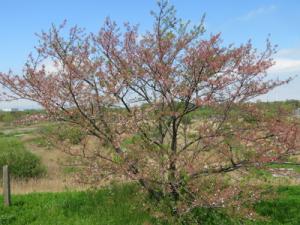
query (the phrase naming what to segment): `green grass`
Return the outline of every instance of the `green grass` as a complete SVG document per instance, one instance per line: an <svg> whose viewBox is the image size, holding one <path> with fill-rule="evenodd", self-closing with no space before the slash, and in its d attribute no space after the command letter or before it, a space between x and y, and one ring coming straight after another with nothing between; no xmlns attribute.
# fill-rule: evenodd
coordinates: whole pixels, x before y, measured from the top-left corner
<svg viewBox="0 0 300 225"><path fill-rule="evenodd" d="M33 132L29 130L25 130L27 131L14 131L5 133L1 132L0 133L0 138L11 137L15 137L22 136L27 134L31 134Z"/></svg>
<svg viewBox="0 0 300 225"><path fill-rule="evenodd" d="M78 172L81 170L77 167L69 166L68 167L64 167L63 169L63 173L67 175L73 174Z"/></svg>
<svg viewBox="0 0 300 225"><path fill-rule="evenodd" d="M292 164L293 163L289 164L271 164L267 166L270 168L281 168L292 169L296 172L300 173L300 165Z"/></svg>
<svg viewBox="0 0 300 225"><path fill-rule="evenodd" d="M268 201L263 201L256 205L256 211L261 215L269 218L269 220L262 222L256 224L262 224L277 225L281 224L292 225L300 225L300 186L288 186L286 187L281 187L277 190L279 195L277 199L272 200Z"/></svg>
<svg viewBox="0 0 300 225"><path fill-rule="evenodd" d="M23 225L27 224L38 225L92 225L97 224L110 225L114 224L118 225L127 224L142 224L147 221L151 221L150 216L141 209L143 208L138 202L137 188L131 185L126 185L121 188L113 187L110 189L105 189L95 192L76 192L32 194L13 196L13 206L6 208L2 206L0 208L0 225Z"/></svg>
<svg viewBox="0 0 300 225"><path fill-rule="evenodd" d="M49 193L36 193L25 195L19 195L13 196L13 205L9 207L0 206L0 225L23 225L27 224L38 225L100 225L114 225L161 224L147 213L140 199L142 199L138 187L134 185L125 185L121 186L115 186L97 191L77 192ZM300 186L293 186L289 187L280 187L278 190L278 198L273 200L263 201L255 205L256 212L266 217L265 220L258 221L240 220L227 216L220 211L198 209L196 213L201 224L210 225L223 225L227 224L236 225L236 224L261 225L265 224L270 225L278 225L282 224L295 225L300 225Z"/></svg>
<svg viewBox="0 0 300 225"><path fill-rule="evenodd" d="M261 218L254 220L250 220L234 218L227 215L221 210L203 209L197 209L196 212L199 223L203 225L268 225L300 225L300 186L285 186L277 188L276 192L276 197L271 200L263 200L258 203L254 206L255 211Z"/></svg>

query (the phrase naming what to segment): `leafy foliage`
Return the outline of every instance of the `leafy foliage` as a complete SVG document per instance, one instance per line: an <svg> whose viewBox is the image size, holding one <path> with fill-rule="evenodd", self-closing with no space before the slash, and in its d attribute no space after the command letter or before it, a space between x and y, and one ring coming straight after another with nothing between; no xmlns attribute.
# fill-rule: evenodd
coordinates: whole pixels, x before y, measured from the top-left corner
<svg viewBox="0 0 300 225"><path fill-rule="evenodd" d="M82 141L85 136L85 133L77 126L72 126L68 124L62 123L50 123L52 124L47 124L41 127L40 129L40 133L41 137L45 140L50 140L52 139L48 137L52 137L56 140L61 142L66 141L72 144L78 144Z"/></svg>
<svg viewBox="0 0 300 225"><path fill-rule="evenodd" d="M46 173L46 169L41 163L40 158L27 150L25 148L21 141L19 141L17 137L7 136L0 136L0 166L2 169L3 165L9 165L10 171L13 177L21 178L40 177Z"/></svg>

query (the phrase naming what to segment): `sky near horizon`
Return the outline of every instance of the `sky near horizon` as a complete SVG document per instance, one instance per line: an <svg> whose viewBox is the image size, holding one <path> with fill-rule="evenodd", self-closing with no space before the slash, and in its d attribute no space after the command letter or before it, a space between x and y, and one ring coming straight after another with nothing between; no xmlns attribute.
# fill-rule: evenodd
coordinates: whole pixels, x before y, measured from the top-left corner
<svg viewBox="0 0 300 225"><path fill-rule="evenodd" d="M171 4L175 5L179 16L194 23L198 23L205 12L206 16L205 25L208 34L221 32L225 44L233 43L237 44L244 43L251 39L255 48L263 50L266 38L270 35L271 43L278 45L278 52L274 57L277 64L269 70L270 77L277 77L284 79L290 76L299 75L290 84L277 88L261 98L263 100L272 101L277 100L296 99L300 100L300 4L300 0L222 0L170 0ZM6 72L10 69L16 72L20 72L29 54L38 40L35 34L43 30L48 30L52 23L59 25L65 18L69 26L76 25L86 28L86 32L97 32L103 23L104 19L108 16L120 25L126 22L139 25L139 31L144 32L152 28L153 20L149 12L156 9L156 0L129 0L125 1L117 0L54 0L50 1L30 0L0 0L0 72ZM0 102L0 108L34 108L38 105L27 101L20 100L12 102Z"/></svg>

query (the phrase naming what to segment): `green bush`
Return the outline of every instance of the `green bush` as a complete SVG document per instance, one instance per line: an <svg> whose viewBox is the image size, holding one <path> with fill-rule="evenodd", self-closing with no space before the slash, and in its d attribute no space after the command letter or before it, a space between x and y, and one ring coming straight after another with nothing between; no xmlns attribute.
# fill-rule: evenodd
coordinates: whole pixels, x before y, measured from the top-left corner
<svg viewBox="0 0 300 225"><path fill-rule="evenodd" d="M55 138L59 141L68 141L72 144L79 144L83 139L85 135L85 134L79 127L73 126L68 125L64 123L59 123L61 124L46 124L48 125L42 127L40 131L41 135L46 138L50 136L54 137Z"/></svg>
<svg viewBox="0 0 300 225"><path fill-rule="evenodd" d="M15 137L0 137L0 166L2 169L3 165L9 165L10 171L13 177L23 178L38 177L42 176L46 171L45 167L41 163L40 158L27 150L25 148L21 141L20 141Z"/></svg>
<svg viewBox="0 0 300 225"><path fill-rule="evenodd" d="M60 132L58 134L61 141L65 140L69 140L71 144L79 144L82 140L84 136L84 135L80 128L68 126L63 126L65 127L61 127Z"/></svg>
<svg viewBox="0 0 300 225"><path fill-rule="evenodd" d="M15 118L12 113L1 113L0 116L0 121L2 122L9 123L7 122L12 122Z"/></svg>

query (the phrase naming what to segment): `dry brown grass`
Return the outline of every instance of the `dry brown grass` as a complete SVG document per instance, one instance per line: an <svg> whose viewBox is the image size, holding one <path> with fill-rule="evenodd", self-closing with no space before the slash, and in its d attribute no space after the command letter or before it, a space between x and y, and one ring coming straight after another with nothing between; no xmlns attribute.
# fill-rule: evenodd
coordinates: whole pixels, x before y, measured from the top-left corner
<svg viewBox="0 0 300 225"><path fill-rule="evenodd" d="M31 151L35 154L41 157L42 163L47 167L47 175L44 177L36 179L20 180L12 180L12 193L17 194L24 194L34 192L59 192L69 190L84 190L88 188L88 185L80 184L73 179L75 177L73 173L66 173L64 170L64 166L69 160L71 157L59 149L55 148L48 149L47 147L42 147L33 142L38 134L39 125L35 125L26 127L13 127L2 129L5 133L10 132L20 132L24 131L24 135L19 136L24 143L27 149ZM276 185L296 184L300 184L300 179L294 178L278 178L270 179L269 184ZM198 162L213 163L219 159L216 155L204 154L203 159L199 159ZM92 138L87 147L90 149L96 148L99 143ZM232 173L231 175L234 180L238 180L243 177L243 174L237 173ZM265 184L261 180L254 178L249 181L253 184ZM189 132L195 132L194 129L190 128ZM32 131L27 134L26 131Z"/></svg>
<svg viewBox="0 0 300 225"><path fill-rule="evenodd" d="M54 178L45 177L45 178L34 179L24 180L12 180L11 183L11 189L13 194L25 194L35 192L60 192L70 190L83 190L87 189L87 187L83 185L78 185L80 184L76 183L70 179ZM2 192L2 188L0 188L1 193Z"/></svg>

